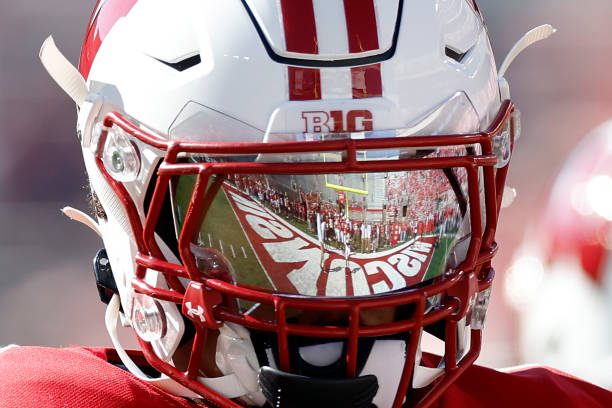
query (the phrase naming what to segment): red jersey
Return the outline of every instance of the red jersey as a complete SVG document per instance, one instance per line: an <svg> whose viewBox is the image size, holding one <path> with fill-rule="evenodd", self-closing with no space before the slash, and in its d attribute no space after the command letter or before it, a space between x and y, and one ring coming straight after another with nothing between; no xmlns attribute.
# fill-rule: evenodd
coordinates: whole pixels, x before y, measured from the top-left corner
<svg viewBox="0 0 612 408"><path fill-rule="evenodd" d="M184 398L171 395L153 385L139 379L127 371L108 362L120 362L113 349L93 348L79 348L12 347L0 353L0 408L142 408L188 408L203 407Z"/></svg>
<svg viewBox="0 0 612 408"><path fill-rule="evenodd" d="M0 353L0 408L88 408L92 407L101 408L185 408L208 407L183 398L171 395L112 364L119 361L114 350L97 348L68 348L14 347ZM612 407L612 392L557 371L541 367L525 368L507 372L476 366L472 366L451 386L434 405L435 408L470 408L563 407L599 408Z"/></svg>
<svg viewBox="0 0 612 408"><path fill-rule="evenodd" d="M501 371L479 366L472 366L465 371L446 391L432 408L515 408L519 407L524 408L548 407L555 408L567 407L584 408L597 408L612 407L612 391L604 389L554 369L536 366L515 368Z"/></svg>

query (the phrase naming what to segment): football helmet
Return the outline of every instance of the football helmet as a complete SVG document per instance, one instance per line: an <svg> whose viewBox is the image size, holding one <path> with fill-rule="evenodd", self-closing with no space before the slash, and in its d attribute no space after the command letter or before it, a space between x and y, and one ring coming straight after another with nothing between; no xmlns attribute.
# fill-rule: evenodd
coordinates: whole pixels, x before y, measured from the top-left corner
<svg viewBox="0 0 612 408"><path fill-rule="evenodd" d="M88 28L77 73L48 39L40 56L53 77L79 105L77 131L89 177L97 220L69 208L66 212L99 232L105 248L94 261L101 296L108 304L106 323L113 342L129 371L171 392L225 407L253 406L298 407L395 407L430 403L477 358L494 271L490 263L497 249L494 237L511 151L520 131L518 112L510 100L507 81L498 75L483 18L474 1L288 1L239 0L217 1L99 0ZM118 322L133 327L144 355L156 373L144 370L133 362L116 335ZM425 335L443 342L443 354L436 356L424 353ZM550 34L549 25L516 46L508 62L527 45Z"/></svg>
<svg viewBox="0 0 612 408"><path fill-rule="evenodd" d="M551 365L607 388L612 387L612 287L612 121L607 121L586 136L569 158L554 184L552 192L536 231L529 231L528 237L518 250L506 279L505 291L519 315L519 347L522 361Z"/></svg>

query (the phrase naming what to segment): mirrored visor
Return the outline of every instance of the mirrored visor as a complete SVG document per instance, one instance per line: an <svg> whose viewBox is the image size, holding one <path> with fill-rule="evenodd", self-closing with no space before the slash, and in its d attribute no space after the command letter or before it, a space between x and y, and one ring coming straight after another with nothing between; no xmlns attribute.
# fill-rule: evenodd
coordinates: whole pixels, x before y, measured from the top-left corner
<svg viewBox="0 0 612 408"><path fill-rule="evenodd" d="M190 215L198 224L190 247L198 269L205 275L273 292L314 296L345 297L371 295L402 289L442 275L447 269L455 267L461 255L457 253L458 244L468 239L469 228L467 175L464 168L340 174L232 174L226 175L205 216ZM191 175L176 176L171 183L175 221L178 235L184 226L197 178ZM422 157L438 157L449 154L448 148L422 153Z"/></svg>

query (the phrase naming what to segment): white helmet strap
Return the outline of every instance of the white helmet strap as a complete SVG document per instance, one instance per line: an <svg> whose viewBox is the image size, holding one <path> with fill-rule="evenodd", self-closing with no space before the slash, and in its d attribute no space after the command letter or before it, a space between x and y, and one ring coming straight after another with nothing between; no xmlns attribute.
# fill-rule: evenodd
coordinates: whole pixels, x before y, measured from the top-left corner
<svg viewBox="0 0 612 408"><path fill-rule="evenodd" d="M517 56L532 45L542 40L546 39L556 32L556 29L549 24L545 24L534 28L526 33L519 39L508 53L499 69L498 76L503 77L508 68Z"/></svg>
<svg viewBox="0 0 612 408"><path fill-rule="evenodd" d="M105 321L106 327L114 347L122 362L131 373L140 379L149 383L171 394L194 399L201 398L199 395L163 374L158 378L152 378L145 374L134 362L124 349L119 340L117 330L117 325L120 319L120 300L119 296L115 294L112 298L107 307L105 315ZM249 393L242 384L237 375L233 374L229 374L224 376L213 378L198 377L198 381L229 399L241 397Z"/></svg>
<svg viewBox="0 0 612 408"><path fill-rule="evenodd" d="M39 57L43 65L49 74L74 102L79 106L83 103L88 93L88 89L84 78L80 73L59 50L55 44L51 35L43 43L39 53Z"/></svg>

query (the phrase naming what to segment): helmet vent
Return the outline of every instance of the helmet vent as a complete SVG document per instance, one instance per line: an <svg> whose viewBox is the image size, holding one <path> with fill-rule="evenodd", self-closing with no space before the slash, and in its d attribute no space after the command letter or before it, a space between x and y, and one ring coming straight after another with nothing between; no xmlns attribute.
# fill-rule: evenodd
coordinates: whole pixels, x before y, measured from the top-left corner
<svg viewBox="0 0 612 408"><path fill-rule="evenodd" d="M471 48L462 53L459 52L448 46L446 46L445 49L445 55L450 58L459 63L461 63L466 55L468 54L471 49Z"/></svg>
<svg viewBox="0 0 612 408"><path fill-rule="evenodd" d="M197 65L201 62L201 58L199 54L197 54L175 62L169 62L156 58L155 59L160 62L178 71L183 71L187 69Z"/></svg>

